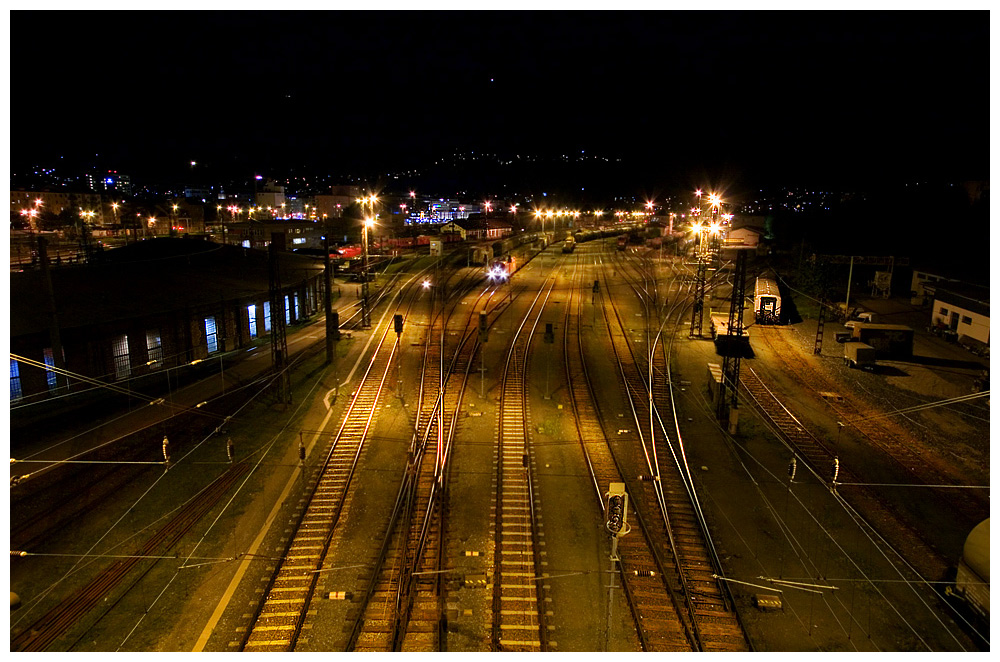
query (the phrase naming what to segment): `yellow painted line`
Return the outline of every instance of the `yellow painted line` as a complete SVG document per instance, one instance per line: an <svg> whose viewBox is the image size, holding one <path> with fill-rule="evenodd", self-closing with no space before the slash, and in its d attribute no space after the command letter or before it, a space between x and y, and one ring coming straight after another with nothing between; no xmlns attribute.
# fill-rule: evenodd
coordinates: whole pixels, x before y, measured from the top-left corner
<svg viewBox="0 0 1000 662"><path fill-rule="evenodd" d="M277 640L255 641L251 641L247 642L246 647L255 646L286 646L290 644L290 639L288 640Z"/></svg>
<svg viewBox="0 0 1000 662"><path fill-rule="evenodd" d="M295 617L300 616L301 612L296 611L292 612L285 612L263 613L259 616L262 618L276 618L291 617ZM256 626L255 630L260 628ZM290 626L284 626L287 627L292 627Z"/></svg>

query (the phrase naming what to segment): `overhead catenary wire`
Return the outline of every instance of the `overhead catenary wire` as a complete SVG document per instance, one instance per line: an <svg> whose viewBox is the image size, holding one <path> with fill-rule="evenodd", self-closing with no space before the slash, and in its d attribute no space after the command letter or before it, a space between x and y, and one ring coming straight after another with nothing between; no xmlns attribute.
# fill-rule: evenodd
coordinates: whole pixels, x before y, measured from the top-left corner
<svg viewBox="0 0 1000 662"><path fill-rule="evenodd" d="M142 400L148 401L148 406L162 405L183 412L194 413L211 418L221 419L221 416L205 411L198 411L198 407L186 407L169 402L163 397L152 399L147 395L88 377L84 375L52 366L14 354L10 354L11 358L23 364L51 371L61 375L73 378L99 387Z"/></svg>
<svg viewBox="0 0 1000 662"><path fill-rule="evenodd" d="M90 547L86 550L85 554L89 554L108 537L115 528L123 522L135 509L164 479L170 472L163 472L152 481L147 487ZM19 612L17 619L12 625L22 622L42 600L46 596L64 581L79 570L86 557L77 560L69 570L39 593L33 601L25 604ZM216 433L213 431L172 464L179 465ZM256 398L267 390L268 386L277 376L273 375L263 387L235 411L233 416L251 403ZM294 362L285 368L290 370Z"/></svg>

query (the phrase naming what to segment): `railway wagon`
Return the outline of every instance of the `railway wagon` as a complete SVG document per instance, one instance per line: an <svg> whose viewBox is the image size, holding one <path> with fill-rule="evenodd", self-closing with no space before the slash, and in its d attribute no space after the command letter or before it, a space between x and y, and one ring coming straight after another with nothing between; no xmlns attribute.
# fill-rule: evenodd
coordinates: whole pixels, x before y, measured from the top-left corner
<svg viewBox="0 0 1000 662"><path fill-rule="evenodd" d="M573 235L568 235L564 241L562 249L562 253L572 253L575 248L576 241Z"/></svg>
<svg viewBox="0 0 1000 662"><path fill-rule="evenodd" d="M990 576L989 571L990 521L988 517L973 529L967 538L958 565L954 587L949 586L946 590L947 593L962 600L979 616L988 622L990 611L989 606Z"/></svg>
<svg viewBox="0 0 1000 662"><path fill-rule="evenodd" d="M616 246L618 251L623 251L626 249L627 241L627 237L624 235L618 235L616 242Z"/></svg>
<svg viewBox="0 0 1000 662"><path fill-rule="evenodd" d="M493 254L493 258L498 259L502 257L516 246L512 240L508 239L509 240L497 241L492 244Z"/></svg>
<svg viewBox="0 0 1000 662"><path fill-rule="evenodd" d="M913 354L913 342L914 334L913 329L905 325L875 324L856 322L851 324L852 328L852 340L856 340L871 346L875 349L877 358L886 359L910 359Z"/></svg>
<svg viewBox="0 0 1000 662"><path fill-rule="evenodd" d="M770 278L758 277L755 282L754 301L755 321L759 324L781 324L782 303L779 289L776 281Z"/></svg>

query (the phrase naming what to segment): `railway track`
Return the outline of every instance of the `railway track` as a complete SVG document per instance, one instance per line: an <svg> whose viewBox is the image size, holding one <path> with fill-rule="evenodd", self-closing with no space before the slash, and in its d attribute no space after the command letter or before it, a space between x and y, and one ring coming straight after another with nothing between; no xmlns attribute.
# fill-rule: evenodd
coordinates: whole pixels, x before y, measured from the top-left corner
<svg viewBox="0 0 1000 662"><path fill-rule="evenodd" d="M619 557L620 577L642 651L691 651L692 647L678 612L678 597L666 579L661 559L631 502L628 517L637 524L637 531L620 539L617 548ZM591 475L598 505L604 509L604 490L613 482L625 482L611 449L598 411L585 360L584 336L580 322L584 308L581 282L571 289L571 299L565 309L564 324L564 361L570 400L580 444Z"/></svg>
<svg viewBox="0 0 1000 662"><path fill-rule="evenodd" d="M825 399L826 404L833 410L839 421L852 427L895 461L919 482L930 485L962 484L956 477L936 466L937 458L925 456L914 451L914 443L906 443L911 437L898 426L892 425L892 430L885 427L890 424L886 420L877 421L867 419L876 412L855 402L850 394L835 399ZM789 347L785 335L787 331L761 326L757 334L786 366L785 373L794 375L804 387L814 391L836 392L841 388L804 359L795 348ZM936 490L939 497L947 501L970 522L978 522L988 510L988 502L975 493L958 495L956 490Z"/></svg>
<svg viewBox="0 0 1000 662"><path fill-rule="evenodd" d="M378 345L344 416L343 422L328 448L319 475L274 575L264 593L264 598L240 648L246 651L293 651L322 567L322 563L343 509L354 474L394 357L398 348L398 341L390 339L389 333L394 328L389 318L380 330Z"/></svg>
<svg viewBox="0 0 1000 662"><path fill-rule="evenodd" d="M517 329L508 352L501 385L495 483L492 573L492 624L491 649L498 651L547 651L554 645L549 639L548 615L541 582L546 576L542 569L541 548L543 535L536 508L528 442L527 357L533 333L555 283L555 277L549 286L540 288Z"/></svg>
<svg viewBox="0 0 1000 662"><path fill-rule="evenodd" d="M648 480L634 481L632 490L653 539L662 541L668 560L664 564L672 591L684 599L678 610L693 650L732 651L748 650L749 645L730 600L727 588L717 579L724 574L718 562L683 454L679 432L664 423L660 411L669 412L667 419L676 423L665 347L659 354L654 350L661 333L651 327L650 307L656 309L661 302L653 298L646 308L645 348L653 348L643 362L637 358L628 337L630 331L614 301L608 298L604 303L605 320L637 429L636 435L649 471ZM657 316L664 315L664 326L669 316L685 308L679 302L668 306L664 300ZM646 416L640 417L643 412L648 413L648 428L643 432ZM645 376L639 368L644 361L647 369Z"/></svg>
<svg viewBox="0 0 1000 662"><path fill-rule="evenodd" d="M356 651L437 651L446 649L443 572L444 532L443 501L451 446L457 423L456 415L464 392L476 345L472 340L474 331L473 316L487 290L483 290L466 317L454 355L445 363L445 338L448 332L447 321L458 304L453 302L450 313L436 314L426 334L416 428L409 452L409 458L383 544L374 565L376 569L356 614L348 649ZM456 386L451 378L452 374L459 378Z"/></svg>
<svg viewBox="0 0 1000 662"><path fill-rule="evenodd" d="M784 440L797 458L802 460L819 481L833 488L836 453L808 430L761 380L752 367L744 364L740 376L741 385L753 404L766 418ZM904 522L873 492L865 488L854 488L842 495L865 516L871 529L887 535L898 552L923 577L933 578L944 577L950 562L935 549L929 546L913 528ZM838 467L836 481L842 483L859 483L863 480L848 467Z"/></svg>
<svg viewBox="0 0 1000 662"><path fill-rule="evenodd" d="M11 651L43 651L48 649L80 621L100 610L110 595L124 585L133 586L156 564L147 561L167 554L200 519L211 510L250 468L248 463L242 462L234 465L182 506L166 524L158 530L133 554L115 562L29 626L12 628ZM145 563L149 563L144 572L138 575L132 572Z"/></svg>

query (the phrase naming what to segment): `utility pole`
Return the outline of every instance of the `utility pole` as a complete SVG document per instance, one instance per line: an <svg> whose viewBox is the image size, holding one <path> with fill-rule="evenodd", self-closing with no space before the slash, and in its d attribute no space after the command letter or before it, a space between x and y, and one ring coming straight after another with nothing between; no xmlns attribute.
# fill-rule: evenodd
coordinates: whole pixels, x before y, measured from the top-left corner
<svg viewBox="0 0 1000 662"><path fill-rule="evenodd" d="M850 314L850 309L849 305L851 284L853 271L854 257L853 254L850 258L849 271L846 295L845 300L845 314L849 316Z"/></svg>
<svg viewBox="0 0 1000 662"><path fill-rule="evenodd" d="M324 308L326 320L326 365L332 364L334 353L334 342L339 339L339 319L337 319L332 310L332 268L329 251L329 228L327 228L327 233L324 237L324 279L325 285L324 304Z"/></svg>
<svg viewBox="0 0 1000 662"><path fill-rule="evenodd" d="M277 378L276 385L276 398L280 403L291 404L290 381L290 376L288 372L288 354L285 327L285 313L284 298L282 294L279 269L278 248L284 237L283 233L272 233L269 248L269 293L271 313L271 343L272 369Z"/></svg>

